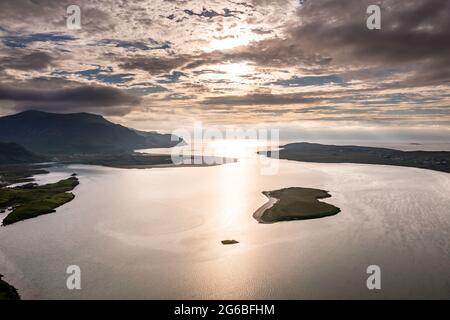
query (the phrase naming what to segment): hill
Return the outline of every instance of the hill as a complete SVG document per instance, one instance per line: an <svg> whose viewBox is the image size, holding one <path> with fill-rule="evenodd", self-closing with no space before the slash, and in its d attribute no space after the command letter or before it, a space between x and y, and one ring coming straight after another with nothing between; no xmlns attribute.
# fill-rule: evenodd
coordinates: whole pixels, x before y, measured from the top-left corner
<svg viewBox="0 0 450 320"><path fill-rule="evenodd" d="M41 162L48 161L48 159L42 156L37 155L27 150L21 146L15 143L4 143L0 142L0 165L17 164L22 164L37 163Z"/></svg>
<svg viewBox="0 0 450 320"><path fill-rule="evenodd" d="M80 154L108 154L131 152L137 149L170 147L176 145L179 141L172 142L170 134L161 134L154 132L140 132L111 122L99 115L86 113L61 114L36 111L26 111L13 115L0 117L0 141L16 143L35 153L49 155Z"/></svg>

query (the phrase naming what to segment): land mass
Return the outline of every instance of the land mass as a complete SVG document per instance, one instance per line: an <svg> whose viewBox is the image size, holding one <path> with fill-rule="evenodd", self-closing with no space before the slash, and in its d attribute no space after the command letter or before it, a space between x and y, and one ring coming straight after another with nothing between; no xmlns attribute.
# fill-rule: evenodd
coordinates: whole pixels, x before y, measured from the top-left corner
<svg viewBox="0 0 450 320"><path fill-rule="evenodd" d="M0 166L0 188L13 184L30 182L34 181L33 175L37 175L50 173L45 169L48 165L8 165L6 166Z"/></svg>
<svg viewBox="0 0 450 320"><path fill-rule="evenodd" d="M57 162L68 165L71 164L77 164L96 165L116 168L133 169L141 169L157 167L170 167L193 166L208 166L212 163L231 162L235 162L238 160L229 158L225 159L211 157L205 157L187 156L182 158L182 160L189 164L183 164L183 162L175 163L170 155L158 155L133 152L135 153L109 154L98 155L93 154L89 155L69 155L61 157L58 157Z"/></svg>
<svg viewBox="0 0 450 320"><path fill-rule="evenodd" d="M0 300L20 300L20 297L16 289L12 286L6 282L2 280L3 276L1 274L0 276Z"/></svg>
<svg viewBox="0 0 450 320"><path fill-rule="evenodd" d="M282 159L307 162L330 163L347 163L370 164L388 165L412 167L441 171L450 173L450 152L444 151L405 151L383 148L366 147L356 146L346 146L326 145L310 143L293 143L282 146L278 156ZM261 154L266 154L270 157L275 155L270 152L258 152Z"/></svg>
<svg viewBox="0 0 450 320"><path fill-rule="evenodd" d="M134 151L152 148L167 148L184 144L183 139L169 134L162 134L152 131L148 132L132 129L111 122L99 115L86 113L60 114L30 110L24 112L0 118L0 166L45 163L77 164L98 165L119 168L142 168L184 166L207 166L211 163L221 163L220 159L214 159L214 157L204 157L200 159L182 157L183 163L174 163L170 154L147 154ZM8 175L11 179L11 169L4 170L0 167L0 186L9 181L4 177ZM14 170L19 176L13 183L17 182L22 177L25 183L29 176L19 170ZM27 171L27 167L23 166L23 170ZM234 159L226 159L230 161L237 161Z"/></svg>
<svg viewBox="0 0 450 320"><path fill-rule="evenodd" d="M166 148L174 146L182 142L180 138L167 134L162 134L155 132L144 132L125 127L111 122L99 115L87 113L59 114L31 110L8 116L0 117L0 141L19 144L31 152L48 156L59 155L121 153L132 152L137 149L158 148Z"/></svg>
<svg viewBox="0 0 450 320"><path fill-rule="evenodd" d="M79 183L78 179L74 176L56 183L38 186L37 184L31 183L13 188L0 188L0 211L4 211L9 208L11 212L3 219L3 226L9 225L16 222L55 212L55 209L73 200L75 196L71 192Z"/></svg>
<svg viewBox="0 0 450 320"><path fill-rule="evenodd" d="M332 196L326 191L317 189L294 187L267 192L263 192L269 199L268 203L257 210L253 216L257 220L261 223L273 223L283 221L314 219L335 215L340 212L340 209L330 204L319 201L319 199L324 199Z"/></svg>
<svg viewBox="0 0 450 320"><path fill-rule="evenodd" d="M27 150L23 147L15 143L4 143L0 142L0 165L20 164L24 164L44 162L50 160L43 156L37 155Z"/></svg>
<svg viewBox="0 0 450 320"><path fill-rule="evenodd" d="M238 244L239 242L235 240L223 240L220 242L224 245L231 245Z"/></svg>

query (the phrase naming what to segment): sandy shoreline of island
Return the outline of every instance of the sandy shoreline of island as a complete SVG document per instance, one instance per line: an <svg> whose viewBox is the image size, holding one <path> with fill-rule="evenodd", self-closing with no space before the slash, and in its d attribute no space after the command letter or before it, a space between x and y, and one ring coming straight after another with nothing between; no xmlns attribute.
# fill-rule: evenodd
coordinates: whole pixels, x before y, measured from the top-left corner
<svg viewBox="0 0 450 320"><path fill-rule="evenodd" d="M263 193L268 199L268 202L267 202L254 212L253 217L256 220L260 223L265 224L270 223L263 220L263 218L262 218L265 212L276 204L279 200L279 199L272 197L269 194L269 192L265 191L261 193Z"/></svg>

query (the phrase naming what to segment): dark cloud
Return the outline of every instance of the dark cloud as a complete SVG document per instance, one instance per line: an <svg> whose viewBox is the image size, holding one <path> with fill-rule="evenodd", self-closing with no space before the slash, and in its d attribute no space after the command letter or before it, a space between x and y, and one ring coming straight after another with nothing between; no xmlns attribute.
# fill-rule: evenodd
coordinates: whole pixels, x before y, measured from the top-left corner
<svg viewBox="0 0 450 320"><path fill-rule="evenodd" d="M120 90L110 87L84 86L54 90L41 90L0 86L0 100L14 101L16 110L24 110L32 108L36 108L42 110L84 111L89 110L105 114L123 115L129 112L131 107L140 103L140 98L128 94Z"/></svg>
<svg viewBox="0 0 450 320"><path fill-rule="evenodd" d="M151 74L156 75L170 72L181 67L185 64L189 62L190 56L182 55L175 58L169 57L163 57L159 58L155 57L142 56L122 59L123 63L120 64L120 67L124 69L138 69L146 71Z"/></svg>
<svg viewBox="0 0 450 320"><path fill-rule="evenodd" d="M268 30L261 28L255 28L251 30L253 31L252 32L259 35L265 35L273 33L273 30Z"/></svg>
<svg viewBox="0 0 450 320"><path fill-rule="evenodd" d="M4 57L0 57L0 70L5 69L13 69L25 71L36 70L40 70L45 69L51 65L55 59L49 54L45 52L39 51L29 53L26 51L13 50L9 51L9 55Z"/></svg>
<svg viewBox="0 0 450 320"><path fill-rule="evenodd" d="M289 27L288 31L289 39L298 43L304 52L313 52L331 57L334 64L347 67L376 66L405 68L409 71L417 71L416 81L419 74L426 70L430 81L435 77L440 81L449 80L450 56L450 2L446 0L420 0L404 2L391 0L377 1L381 8L381 30L369 30L366 26L366 8L374 2L370 0L343 0L337 1L323 0L307 1L298 13L302 20L301 25ZM422 80L422 86L428 83Z"/></svg>
<svg viewBox="0 0 450 320"><path fill-rule="evenodd" d="M334 55L343 61L350 62L356 58L363 63L401 63L426 59L440 59L444 57L449 57L450 43L449 38L450 22L450 4L447 0L419 1L412 1L407 4L401 4L397 1L381 1L382 23L381 30L375 31L367 29L365 25L365 19L368 15L361 15L372 1L354 1L347 0L339 1L339 6L335 2L315 1L305 7L305 12L300 14L308 20L301 26L290 31L293 37L304 40L315 48L319 49L318 40L322 42L320 51L334 49ZM324 14L332 23L320 19Z"/></svg>
<svg viewBox="0 0 450 320"><path fill-rule="evenodd" d="M23 0L5 0L0 2L0 21L6 25L3 26L9 26L14 24L9 22L17 22L29 24L31 25L39 20L43 23L48 23L54 21L56 15L63 16L68 5L72 4L70 0L41 0L37 1Z"/></svg>
<svg viewBox="0 0 450 320"><path fill-rule="evenodd" d="M0 24L5 27L14 31L15 27L19 25L18 31L22 29L26 26L31 26L30 30L33 30L32 26L51 30L64 28L66 31L67 6L76 4L80 6L82 11L82 29L77 31L77 36L81 34L90 34L97 33L114 29L116 25L111 16L111 12L107 11L108 5L107 1L91 1L81 0L75 2L71 0L2 0L0 3ZM42 39L36 39L39 41L52 41L52 36L54 41L70 41L70 36L62 35L60 39L58 33L54 36L44 33ZM33 38L28 39L26 35L9 34L8 36L12 36L13 45L21 45L21 36L27 41L35 42Z"/></svg>

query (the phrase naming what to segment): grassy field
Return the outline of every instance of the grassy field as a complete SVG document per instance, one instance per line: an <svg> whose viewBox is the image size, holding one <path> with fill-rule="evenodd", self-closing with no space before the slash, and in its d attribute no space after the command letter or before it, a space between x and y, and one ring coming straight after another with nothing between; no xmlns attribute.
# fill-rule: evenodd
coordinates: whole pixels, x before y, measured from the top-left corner
<svg viewBox="0 0 450 320"><path fill-rule="evenodd" d="M319 201L319 199L323 199L331 197L326 191L315 189L294 187L273 191L263 193L269 197L275 198L279 200L270 208L265 211L260 218L262 223L271 223L281 221L312 219L335 215L340 212L340 209L332 205Z"/></svg>
<svg viewBox="0 0 450 320"><path fill-rule="evenodd" d="M4 281L2 279L2 275L0 275L0 300L19 300L20 298L20 296L18 294L16 289Z"/></svg>
<svg viewBox="0 0 450 320"><path fill-rule="evenodd" d="M55 212L55 209L72 200L75 196L70 192L80 183L76 177L71 177L56 183L39 186L35 184L28 184L23 186L12 188L0 188L0 210L12 207L13 209L2 222L4 226L20 221L36 217L45 214Z"/></svg>

